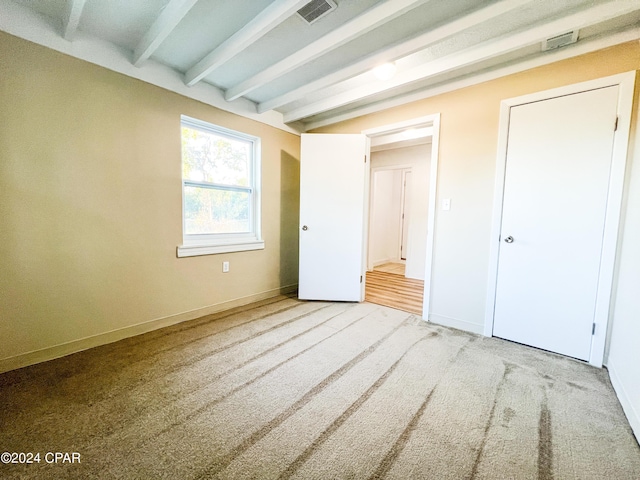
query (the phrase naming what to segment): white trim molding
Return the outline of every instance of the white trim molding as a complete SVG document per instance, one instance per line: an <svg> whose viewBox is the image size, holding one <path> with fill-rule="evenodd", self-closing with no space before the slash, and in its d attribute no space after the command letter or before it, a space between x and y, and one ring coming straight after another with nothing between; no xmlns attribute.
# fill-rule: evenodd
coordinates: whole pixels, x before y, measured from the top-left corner
<svg viewBox="0 0 640 480"><path fill-rule="evenodd" d="M240 182L234 184L226 183L220 178L221 183L204 182L204 171L200 182L182 177L182 196L183 244L177 248L177 258L184 257L264 249L264 243L261 232L261 150L261 138L190 117L181 114L181 129L187 128L215 138L224 138L230 141L239 142L247 146L247 160L248 184L243 186ZM228 233L212 232L208 234L187 233L186 196L185 189L192 187L217 191L225 190L245 193L249 198L248 206L249 214L249 230L245 232L234 232ZM182 161L184 165L185 159L184 152ZM219 173L215 170L214 177Z"/></svg>
<svg viewBox="0 0 640 480"><path fill-rule="evenodd" d="M68 342L14 356L0 359L0 373L55 359L85 350L149 332L180 323L200 318L209 315L274 297L294 293L297 289L297 284L293 284L276 288L180 313L175 314L132 325Z"/></svg>
<svg viewBox="0 0 640 480"><path fill-rule="evenodd" d="M264 241L259 240L257 241L253 241L241 242L237 241L229 244L205 245L182 245L177 247L177 258L207 255L225 253L229 253L264 249L265 245Z"/></svg>
<svg viewBox="0 0 640 480"><path fill-rule="evenodd" d="M617 372L616 365L609 360L606 366L613 387L636 438L640 443L640 413L634 408L634 404L631 396L624 387L624 385Z"/></svg>
<svg viewBox="0 0 640 480"><path fill-rule="evenodd" d="M481 335L483 331L483 327L482 325L442 315L432 313L429 317L429 321L435 324Z"/></svg>
<svg viewBox="0 0 640 480"><path fill-rule="evenodd" d="M595 331L592 339L589 363L600 368L603 363L610 307L613 278L625 174L636 73L633 71L504 100L501 102L493 209L493 218L491 230L488 285L485 317L484 336L492 336L493 328L499 252L500 243L499 239L502 220L502 208L505 178L509 117L511 108L520 105L611 86L619 86L618 109L618 126L614 139L611 170L605 222L602 252L594 319Z"/></svg>

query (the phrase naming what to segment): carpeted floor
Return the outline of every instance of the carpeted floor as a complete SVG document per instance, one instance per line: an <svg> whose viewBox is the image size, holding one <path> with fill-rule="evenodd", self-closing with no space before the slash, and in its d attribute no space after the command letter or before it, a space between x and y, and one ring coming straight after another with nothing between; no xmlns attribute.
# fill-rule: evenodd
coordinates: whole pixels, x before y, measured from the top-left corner
<svg viewBox="0 0 640 480"><path fill-rule="evenodd" d="M605 373L580 362L499 340L426 324L413 315L377 305L309 302L280 297L38 365L0 375L0 452L41 452L41 463L0 465L0 478L246 479L640 479L640 452ZM46 463L46 452L80 453L80 463Z"/></svg>

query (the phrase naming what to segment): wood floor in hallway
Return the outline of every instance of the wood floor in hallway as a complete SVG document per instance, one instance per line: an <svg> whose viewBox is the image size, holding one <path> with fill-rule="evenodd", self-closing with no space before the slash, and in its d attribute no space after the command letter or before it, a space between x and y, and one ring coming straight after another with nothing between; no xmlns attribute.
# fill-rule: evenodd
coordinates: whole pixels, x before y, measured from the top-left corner
<svg viewBox="0 0 640 480"><path fill-rule="evenodd" d="M383 272L392 273L404 276L406 268L404 263L398 262L389 262L381 265L376 266L372 269L375 271L379 271Z"/></svg>
<svg viewBox="0 0 640 480"><path fill-rule="evenodd" d="M408 312L421 315L422 311L424 284L423 280L410 279L398 274L375 270L373 271L368 271L366 275L365 296L365 300L369 302L394 308Z"/></svg>

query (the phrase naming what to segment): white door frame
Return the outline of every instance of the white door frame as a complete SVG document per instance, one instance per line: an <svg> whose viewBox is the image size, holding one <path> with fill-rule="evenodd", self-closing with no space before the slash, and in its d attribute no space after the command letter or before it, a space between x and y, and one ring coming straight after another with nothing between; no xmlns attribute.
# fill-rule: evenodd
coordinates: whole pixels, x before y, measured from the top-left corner
<svg viewBox="0 0 640 480"><path fill-rule="evenodd" d="M496 164L495 191L493 207L493 217L490 242L489 273L484 332L485 336L492 336L493 330L500 242L500 236L505 178L508 131L511 108L520 105L611 86L619 86L618 111L618 123L613 146L611 171L609 183L602 252L594 317L595 331L592 339L589 363L600 368L603 363L609 317L616 253L628 147L636 72L634 71L505 100L501 101Z"/></svg>
<svg viewBox="0 0 640 480"><path fill-rule="evenodd" d="M407 239L405 237L405 226L408 222L407 211L407 174L412 173L412 167L402 169L401 197L400 220L399 244L398 249L398 257L401 262L406 262ZM408 235L408 225L407 227L407 237ZM405 257L403 260L403 253Z"/></svg>
<svg viewBox="0 0 640 480"><path fill-rule="evenodd" d="M430 184L428 214L426 251L425 272L422 320L429 321L433 256L435 219L436 215L436 202L440 124L440 113L437 113L375 128L368 129L361 132L369 137L372 137L410 128L431 126L432 130L432 135L430 173ZM364 246L368 249L368 241Z"/></svg>

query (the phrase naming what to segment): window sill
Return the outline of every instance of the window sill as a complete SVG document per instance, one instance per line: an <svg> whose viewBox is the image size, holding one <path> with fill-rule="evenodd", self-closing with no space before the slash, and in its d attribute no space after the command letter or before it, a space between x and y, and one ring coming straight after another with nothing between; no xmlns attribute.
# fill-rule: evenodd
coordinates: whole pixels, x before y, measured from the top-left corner
<svg viewBox="0 0 640 480"><path fill-rule="evenodd" d="M177 247L177 258L187 257L209 255L225 253L229 253L264 249L264 241L251 240L249 241L239 241L234 243L211 245L182 245Z"/></svg>

